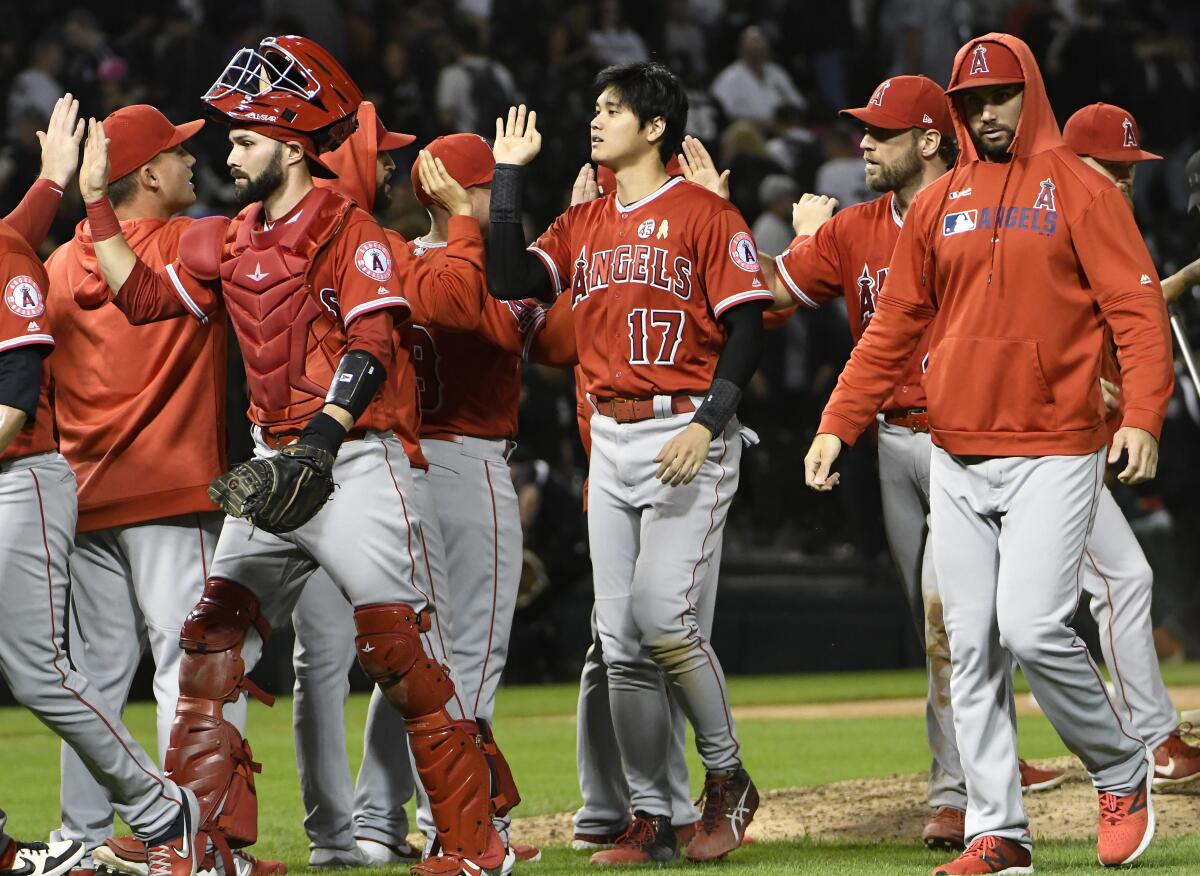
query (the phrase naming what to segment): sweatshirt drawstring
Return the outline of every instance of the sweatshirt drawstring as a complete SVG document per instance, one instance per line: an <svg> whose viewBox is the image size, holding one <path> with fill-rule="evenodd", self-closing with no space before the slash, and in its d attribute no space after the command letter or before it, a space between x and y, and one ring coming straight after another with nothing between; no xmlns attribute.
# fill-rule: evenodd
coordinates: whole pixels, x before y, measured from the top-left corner
<svg viewBox="0 0 1200 876"><path fill-rule="evenodd" d="M1012 168L1016 158L1011 156L1006 165L1006 169L997 207L993 219L993 232L990 243L989 266L987 281L987 286L992 284L996 250L999 240L999 236L1004 219L1004 206L1007 189L1010 180Z"/></svg>

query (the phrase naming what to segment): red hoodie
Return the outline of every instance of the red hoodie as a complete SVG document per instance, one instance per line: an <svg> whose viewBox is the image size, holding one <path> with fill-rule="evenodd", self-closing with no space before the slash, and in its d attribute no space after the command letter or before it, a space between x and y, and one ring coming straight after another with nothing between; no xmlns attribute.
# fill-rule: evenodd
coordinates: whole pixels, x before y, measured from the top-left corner
<svg viewBox="0 0 1200 876"><path fill-rule="evenodd" d="M58 345L47 362L54 382L54 422L59 435L60 449L78 476L79 532L148 521L177 514L217 510L206 494L210 480L225 469L225 410L226 332L224 314L203 324L196 320L159 322L134 327L117 308L85 309L77 302L109 294L97 264L87 221L80 222L74 238L57 249L46 263L50 281L47 315ZM194 221L180 216L172 220L140 219L122 221L122 232L137 255L155 271L177 259L180 236Z"/></svg>
<svg viewBox="0 0 1200 876"><path fill-rule="evenodd" d="M955 61L956 73L979 41L998 41L1017 55L1025 76L1023 108L1006 164L980 160L957 99L951 105L962 156L954 169L919 193L906 217L875 316L854 352L825 410L819 429L851 444L871 420L930 322L930 358L925 380L933 442L956 455L1011 456L1080 455L1098 450L1106 441L1104 408L1098 383L1106 322L1118 345L1126 405L1123 423L1159 435L1173 384L1171 339L1157 274L1124 198L1115 186L1088 167L1063 144L1033 55L1024 42L1006 34L989 34L962 47Z"/></svg>

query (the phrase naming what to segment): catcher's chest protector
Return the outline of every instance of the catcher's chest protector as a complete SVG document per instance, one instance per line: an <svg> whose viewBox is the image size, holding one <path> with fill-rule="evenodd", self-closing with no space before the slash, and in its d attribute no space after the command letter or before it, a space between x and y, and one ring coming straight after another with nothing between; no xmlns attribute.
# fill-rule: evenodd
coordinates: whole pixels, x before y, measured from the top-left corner
<svg viewBox="0 0 1200 876"><path fill-rule="evenodd" d="M275 226L269 245L256 227L261 221L262 204L251 205L231 223L226 254L221 266L224 296L245 362L252 421L262 426L302 423L323 406L325 396L345 347L345 334L333 289L313 289L310 280L315 259L337 234L353 204L333 190L321 188L308 197L309 203L295 220L283 227Z"/></svg>

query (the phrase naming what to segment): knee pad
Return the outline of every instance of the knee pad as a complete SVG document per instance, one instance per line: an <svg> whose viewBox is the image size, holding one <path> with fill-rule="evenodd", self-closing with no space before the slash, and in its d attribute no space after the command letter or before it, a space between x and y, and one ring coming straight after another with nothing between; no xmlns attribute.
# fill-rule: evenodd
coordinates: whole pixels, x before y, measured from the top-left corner
<svg viewBox="0 0 1200 876"><path fill-rule="evenodd" d="M270 626L262 616L257 598L250 590L233 581L214 577L207 580L200 599L183 624L180 635L180 645L185 651L199 653L225 651L241 645L249 628L253 625L265 643L271 632Z"/></svg>
<svg viewBox="0 0 1200 876"><path fill-rule="evenodd" d="M361 607L355 610L356 650L359 662L367 676L376 683L392 705L407 719L416 718L441 710L454 694L454 686L446 669L432 660L426 653L420 635L430 629L429 618L401 602Z"/></svg>

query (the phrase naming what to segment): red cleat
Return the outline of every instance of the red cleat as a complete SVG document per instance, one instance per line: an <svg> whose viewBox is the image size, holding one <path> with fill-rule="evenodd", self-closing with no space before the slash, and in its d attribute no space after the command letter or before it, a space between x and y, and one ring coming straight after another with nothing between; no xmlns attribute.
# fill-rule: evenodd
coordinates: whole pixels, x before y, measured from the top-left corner
<svg viewBox="0 0 1200 876"><path fill-rule="evenodd" d="M590 857L589 864L599 866L647 864L654 864L676 860L679 856L675 832L667 816L652 816L643 812L634 812L635 818L629 827L617 840L612 849L597 852Z"/></svg>
<svg viewBox="0 0 1200 876"><path fill-rule="evenodd" d="M956 860L933 869L932 876L974 876L974 874L1034 874L1030 851L1021 844L1009 839L992 835L978 837Z"/></svg>
<svg viewBox="0 0 1200 876"><path fill-rule="evenodd" d="M923 829L922 840L926 847L933 850L962 851L965 846L965 811L954 807L943 806L937 808Z"/></svg>
<svg viewBox="0 0 1200 876"><path fill-rule="evenodd" d="M1121 796L1106 792L1099 793L1099 818L1097 848L1099 861L1106 866L1118 866L1130 863L1138 858L1149 845L1154 835L1155 821L1150 792L1151 778L1149 772L1141 787L1132 794Z"/></svg>
<svg viewBox="0 0 1200 876"><path fill-rule="evenodd" d="M1066 772L1062 770L1039 768L1021 759L1019 765L1022 793L1033 793L1052 789L1062 784L1066 778Z"/></svg>
<svg viewBox="0 0 1200 876"><path fill-rule="evenodd" d="M1154 750L1154 770L1153 785L1154 789L1179 786L1189 783L1200 777L1200 748L1189 744L1182 739L1183 728L1179 728L1168 736L1166 740Z"/></svg>
<svg viewBox="0 0 1200 876"><path fill-rule="evenodd" d="M719 774L711 773L707 776L700 804L702 813L699 828L687 849L687 859L696 862L717 860L740 846L759 804L759 794L747 772L740 767L727 773Z"/></svg>

